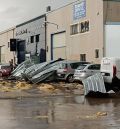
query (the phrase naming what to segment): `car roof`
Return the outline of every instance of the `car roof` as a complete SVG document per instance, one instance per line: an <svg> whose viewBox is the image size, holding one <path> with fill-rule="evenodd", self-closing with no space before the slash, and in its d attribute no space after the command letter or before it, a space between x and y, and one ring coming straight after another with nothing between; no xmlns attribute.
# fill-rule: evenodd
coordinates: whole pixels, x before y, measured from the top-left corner
<svg viewBox="0 0 120 129"><path fill-rule="evenodd" d="M92 64L82 64L87 67L88 67L92 65L99 65L101 64L96 64L90 63ZM79 67L80 67L80 66L79 65Z"/></svg>
<svg viewBox="0 0 120 129"><path fill-rule="evenodd" d="M74 63L86 63L87 64L91 62L82 61L78 61L68 60L63 60L65 61L60 61L60 63L69 63L67 64Z"/></svg>
<svg viewBox="0 0 120 129"><path fill-rule="evenodd" d="M10 66L10 64L4 64L0 63L0 66Z"/></svg>

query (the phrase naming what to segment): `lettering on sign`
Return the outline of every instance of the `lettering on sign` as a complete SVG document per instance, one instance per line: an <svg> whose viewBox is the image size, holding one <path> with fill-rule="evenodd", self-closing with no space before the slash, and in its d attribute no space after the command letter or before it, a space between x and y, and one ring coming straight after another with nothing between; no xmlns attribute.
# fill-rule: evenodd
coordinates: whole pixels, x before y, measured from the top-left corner
<svg viewBox="0 0 120 129"><path fill-rule="evenodd" d="M24 30L17 32L16 31L16 36L21 35L29 32L28 31L26 28L25 30Z"/></svg>

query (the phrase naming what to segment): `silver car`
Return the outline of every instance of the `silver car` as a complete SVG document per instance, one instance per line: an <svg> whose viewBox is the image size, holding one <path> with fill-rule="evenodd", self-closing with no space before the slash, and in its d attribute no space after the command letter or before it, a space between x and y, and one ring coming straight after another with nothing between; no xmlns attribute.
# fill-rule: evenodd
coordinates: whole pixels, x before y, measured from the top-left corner
<svg viewBox="0 0 120 129"><path fill-rule="evenodd" d="M79 65L88 64L89 63L90 64L89 62L81 61L82 62L78 61L65 61L67 60L63 61L58 65L60 65L58 70L57 71L57 78L58 80L62 80L70 82L73 82L74 81L73 77L75 70L76 68L77 70L77 67L81 66Z"/></svg>
<svg viewBox="0 0 120 129"><path fill-rule="evenodd" d="M80 66L75 70L74 75L74 80L77 81L81 81L87 78L88 77L93 75L97 73L100 73L100 64L84 64Z"/></svg>

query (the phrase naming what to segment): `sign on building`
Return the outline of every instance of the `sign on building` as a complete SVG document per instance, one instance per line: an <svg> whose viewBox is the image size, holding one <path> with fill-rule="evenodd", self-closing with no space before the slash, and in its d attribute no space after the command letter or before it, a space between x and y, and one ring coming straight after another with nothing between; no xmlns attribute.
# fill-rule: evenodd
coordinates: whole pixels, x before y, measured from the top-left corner
<svg viewBox="0 0 120 129"><path fill-rule="evenodd" d="M86 16L86 1L84 1L86 0L82 1L78 3L73 6L73 19L76 20L82 18Z"/></svg>

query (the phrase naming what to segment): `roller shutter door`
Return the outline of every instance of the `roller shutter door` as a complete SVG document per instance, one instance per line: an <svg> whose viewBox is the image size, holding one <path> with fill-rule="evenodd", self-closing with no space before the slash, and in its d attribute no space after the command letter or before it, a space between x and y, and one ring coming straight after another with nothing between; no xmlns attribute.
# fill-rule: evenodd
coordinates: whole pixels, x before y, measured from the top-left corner
<svg viewBox="0 0 120 129"><path fill-rule="evenodd" d="M65 32L63 32L61 33L53 34L52 37L52 59L54 60L60 58L66 59L66 45Z"/></svg>

